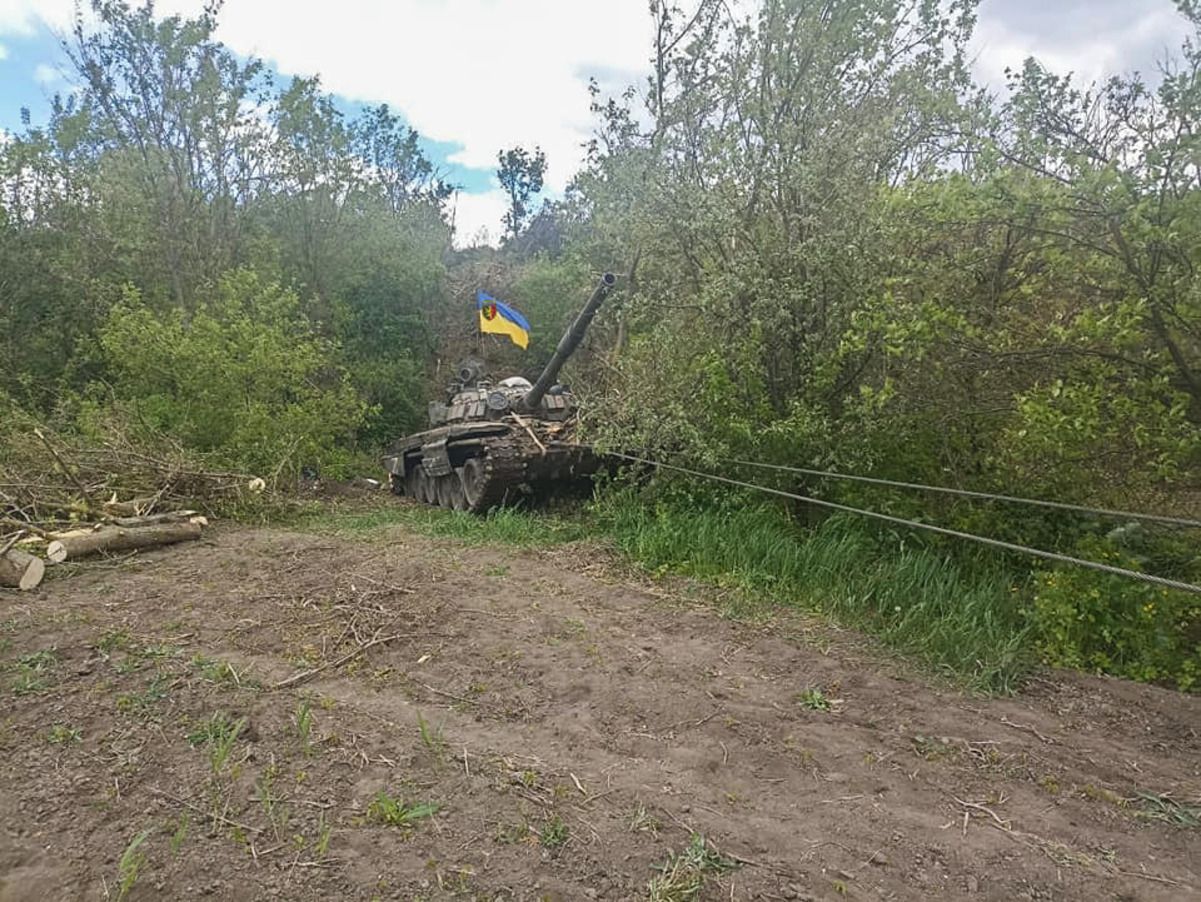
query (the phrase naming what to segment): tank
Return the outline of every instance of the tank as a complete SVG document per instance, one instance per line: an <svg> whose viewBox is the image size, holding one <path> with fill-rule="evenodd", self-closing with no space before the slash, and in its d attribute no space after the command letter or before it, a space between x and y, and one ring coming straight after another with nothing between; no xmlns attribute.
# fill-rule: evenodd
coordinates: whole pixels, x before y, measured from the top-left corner
<svg viewBox="0 0 1201 902"><path fill-rule="evenodd" d="M491 381L482 362L471 358L457 365L456 379L448 388L446 402L432 402L429 407L430 430L397 439L383 459L393 492L429 505L479 513L526 498L541 499L563 488L576 487L590 478L601 466L601 460L588 446L575 442L576 401L569 389L557 383L561 369L580 344L591 321L617 280L607 272L560 340L550 360L533 383L517 375Z"/></svg>

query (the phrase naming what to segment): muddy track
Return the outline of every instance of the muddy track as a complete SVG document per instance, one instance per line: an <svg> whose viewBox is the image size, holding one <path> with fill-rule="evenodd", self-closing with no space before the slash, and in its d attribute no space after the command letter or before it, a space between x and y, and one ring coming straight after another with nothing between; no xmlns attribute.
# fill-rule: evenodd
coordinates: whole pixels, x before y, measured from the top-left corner
<svg viewBox="0 0 1201 902"><path fill-rule="evenodd" d="M128 899L647 899L648 884L697 832L724 858L703 872L702 899L816 899L1177 900L1201 897L1201 831L1170 822L1179 809L1147 802L1144 793L1195 804L1201 794L1201 699L1121 682L1047 673L1015 700L963 696L890 661L864 640L790 615L759 623L735 622L671 589L622 578L599 551L582 545L535 554L438 542L398 530L353 540L281 531L229 529L202 543L84 570L32 594L0 598L0 900L117 898L122 853L134 835L150 829ZM437 803L439 812L402 827L381 823L372 801L382 789L401 803ZM226 759L215 755L210 726L217 711L243 723Z"/></svg>

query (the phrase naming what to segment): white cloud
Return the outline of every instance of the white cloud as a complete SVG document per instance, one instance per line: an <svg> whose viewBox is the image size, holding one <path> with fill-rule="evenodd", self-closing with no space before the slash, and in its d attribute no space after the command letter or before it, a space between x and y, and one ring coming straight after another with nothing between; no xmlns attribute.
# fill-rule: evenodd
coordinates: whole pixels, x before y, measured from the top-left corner
<svg viewBox="0 0 1201 902"><path fill-rule="evenodd" d="M36 65L33 75L34 80L40 85L44 87L51 87L64 80L61 70L56 66L44 63Z"/></svg>
<svg viewBox="0 0 1201 902"><path fill-rule="evenodd" d="M0 44L0 61L7 59L8 55L8 51L6 47L2 44Z"/></svg>
<svg viewBox="0 0 1201 902"><path fill-rule="evenodd" d="M644 0L343 0L225 0L218 36L241 55L259 55L287 74L320 74L327 89L352 99L392 105L425 137L461 145L452 162L492 171L500 148L540 145L548 154L547 186L553 192L561 191L579 164L592 124L588 108L587 79L594 74L607 89L642 83L650 52L651 28ZM1004 84L1003 70L1032 54L1057 71L1073 70L1084 80L1137 67L1149 73L1165 48L1177 48L1186 29L1171 0L983 0L976 39L977 75L997 89ZM61 32L72 22L74 0L0 0L0 32L29 33L39 22ZM459 240L468 241L481 224L496 238L504 201L496 191L459 195ZM197 13L203 0L158 0L159 13Z"/></svg>
<svg viewBox="0 0 1201 902"><path fill-rule="evenodd" d="M499 188L485 192L468 193L459 191L452 199L450 206L453 211L455 230L455 246L462 247L487 244L496 245L502 236L501 219L508 206L507 194Z"/></svg>
<svg viewBox="0 0 1201 902"><path fill-rule="evenodd" d="M1176 53L1190 29L1171 0L983 0L973 45L977 51L976 77L997 89L1005 85L1005 68L1018 70L1030 55L1056 74L1073 74L1075 82L1085 84L1134 70L1153 80L1157 63L1168 53Z"/></svg>

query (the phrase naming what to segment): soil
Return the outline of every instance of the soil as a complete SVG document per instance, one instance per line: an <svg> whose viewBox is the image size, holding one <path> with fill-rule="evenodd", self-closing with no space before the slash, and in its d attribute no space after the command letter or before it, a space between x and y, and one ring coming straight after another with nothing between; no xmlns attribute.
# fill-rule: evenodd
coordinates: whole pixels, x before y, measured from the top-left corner
<svg viewBox="0 0 1201 902"><path fill-rule="evenodd" d="M864 639L791 614L737 621L687 587L636 578L589 542L534 553L436 540L389 527L346 537L272 529L218 528L199 542L80 568L32 593L0 595L0 900L208 898L217 899L819 899L1174 900L1201 898L1201 832L1191 818L1201 792L1201 699L1145 686L1062 673L1044 674L1016 698L975 698L894 662ZM394 825L384 822L380 793L393 802Z"/></svg>

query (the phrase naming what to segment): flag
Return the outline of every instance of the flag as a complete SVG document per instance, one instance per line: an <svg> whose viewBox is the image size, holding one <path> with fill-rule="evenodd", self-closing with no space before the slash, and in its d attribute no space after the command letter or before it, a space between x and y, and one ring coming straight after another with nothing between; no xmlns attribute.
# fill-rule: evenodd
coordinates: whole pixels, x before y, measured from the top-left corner
<svg viewBox="0 0 1201 902"><path fill-rule="evenodd" d="M479 327L481 332L505 335L523 349L527 348L529 336L529 323L521 313L504 303L493 298L482 291L477 291L477 303L479 311Z"/></svg>

